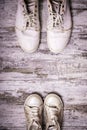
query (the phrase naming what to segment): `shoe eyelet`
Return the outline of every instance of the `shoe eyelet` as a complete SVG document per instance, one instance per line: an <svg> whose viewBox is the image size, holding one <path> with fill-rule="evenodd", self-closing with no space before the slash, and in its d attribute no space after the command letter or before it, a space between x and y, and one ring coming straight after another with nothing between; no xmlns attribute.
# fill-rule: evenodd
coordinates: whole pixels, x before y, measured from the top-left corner
<svg viewBox="0 0 87 130"><path fill-rule="evenodd" d="M29 26L29 22L27 22L26 25L27 28Z"/></svg>
<svg viewBox="0 0 87 130"><path fill-rule="evenodd" d="M35 8L37 8L37 5L35 5Z"/></svg>
<svg viewBox="0 0 87 130"><path fill-rule="evenodd" d="M24 7L24 4L22 4L22 7Z"/></svg>
<svg viewBox="0 0 87 130"><path fill-rule="evenodd" d="M48 8L50 8L50 5L48 5Z"/></svg>

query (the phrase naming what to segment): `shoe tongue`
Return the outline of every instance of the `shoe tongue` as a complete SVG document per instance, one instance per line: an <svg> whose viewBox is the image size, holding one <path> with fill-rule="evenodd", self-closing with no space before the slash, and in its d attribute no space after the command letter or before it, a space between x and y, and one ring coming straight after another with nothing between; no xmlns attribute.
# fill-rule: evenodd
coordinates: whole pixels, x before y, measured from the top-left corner
<svg viewBox="0 0 87 130"><path fill-rule="evenodd" d="M52 2L52 8L54 13L59 12L60 12L60 5L62 2L62 0L52 0L51 4Z"/></svg>
<svg viewBox="0 0 87 130"><path fill-rule="evenodd" d="M52 125L48 127L48 130L57 130L57 127L53 125Z"/></svg>

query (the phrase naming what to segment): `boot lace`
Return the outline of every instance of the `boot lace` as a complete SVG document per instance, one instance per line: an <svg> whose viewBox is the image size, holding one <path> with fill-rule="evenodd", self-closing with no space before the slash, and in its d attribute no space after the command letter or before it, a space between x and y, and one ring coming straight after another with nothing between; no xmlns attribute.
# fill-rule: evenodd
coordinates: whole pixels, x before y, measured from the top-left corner
<svg viewBox="0 0 87 130"><path fill-rule="evenodd" d="M23 29L25 30L31 28L32 29L33 28L37 28L37 22L36 24L37 18L37 6L35 2L29 2L27 5L27 11L26 8L26 4L25 6L23 2L22 4L23 8L23 12L25 21L24 20L24 25ZM32 8L33 6L34 10L33 11L29 11L29 8Z"/></svg>
<svg viewBox="0 0 87 130"><path fill-rule="evenodd" d="M55 0L53 0L52 3L54 3L56 6L56 11L50 10L49 8L50 14L50 18L48 23L48 27L55 27L53 28L58 27L59 29L63 28L62 24L63 26L64 16L64 0L61 1L61 0L59 2L55 2ZM50 6L49 5L49 7L50 7Z"/></svg>

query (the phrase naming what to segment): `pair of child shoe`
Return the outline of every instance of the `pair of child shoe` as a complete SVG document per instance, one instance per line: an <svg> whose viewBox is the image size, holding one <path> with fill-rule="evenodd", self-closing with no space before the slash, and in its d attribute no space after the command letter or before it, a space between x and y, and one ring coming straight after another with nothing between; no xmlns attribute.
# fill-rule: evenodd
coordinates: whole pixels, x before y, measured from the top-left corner
<svg viewBox="0 0 87 130"><path fill-rule="evenodd" d="M42 118L44 114L44 120L46 125L46 130L60 130L61 124L60 126L63 116L63 103L60 97L57 95L53 93L49 94L48 94L45 99L43 103L43 101L40 95L36 94L31 94L30 97L29 95L25 101L24 105L24 109L27 121L27 130L42 130L42 120L43 118Z"/></svg>

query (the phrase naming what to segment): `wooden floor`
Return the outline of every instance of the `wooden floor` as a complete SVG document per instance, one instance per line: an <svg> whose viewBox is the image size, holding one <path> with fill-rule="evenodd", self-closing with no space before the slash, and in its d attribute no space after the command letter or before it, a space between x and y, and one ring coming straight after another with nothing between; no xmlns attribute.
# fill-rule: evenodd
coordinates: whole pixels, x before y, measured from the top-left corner
<svg viewBox="0 0 87 130"><path fill-rule="evenodd" d="M17 8L17 0L0 0L0 130L26 130L25 117L23 107L24 102L27 96L33 92L39 92L43 98L50 92L56 92L61 96L64 103L64 118L63 123L62 130L87 130L87 0L72 0L71 3L72 12L73 26L72 35L69 43L67 47L60 54L56 55L52 53L48 50L46 38L47 38L46 30L47 12L47 0L40 0L40 10L41 32L41 40L40 45L37 51L32 54L28 54L22 51L18 43L17 38L15 32L15 16Z"/></svg>

